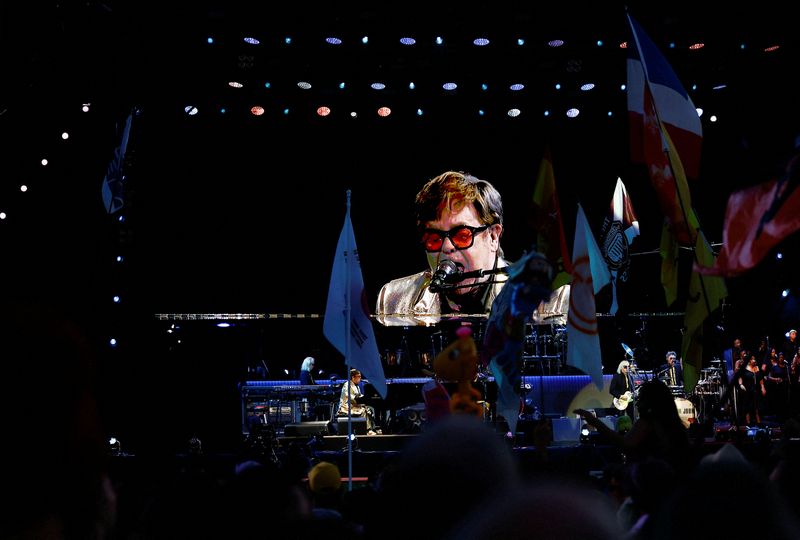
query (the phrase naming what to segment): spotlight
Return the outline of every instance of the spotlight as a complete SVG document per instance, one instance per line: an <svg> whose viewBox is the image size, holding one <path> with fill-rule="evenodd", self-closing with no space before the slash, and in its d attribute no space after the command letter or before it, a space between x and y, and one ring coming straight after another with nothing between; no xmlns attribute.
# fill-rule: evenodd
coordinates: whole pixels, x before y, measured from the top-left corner
<svg viewBox="0 0 800 540"><path fill-rule="evenodd" d="M121 455L122 451L121 450L121 444L120 440L113 436L108 439L108 450L110 454L116 456Z"/></svg>

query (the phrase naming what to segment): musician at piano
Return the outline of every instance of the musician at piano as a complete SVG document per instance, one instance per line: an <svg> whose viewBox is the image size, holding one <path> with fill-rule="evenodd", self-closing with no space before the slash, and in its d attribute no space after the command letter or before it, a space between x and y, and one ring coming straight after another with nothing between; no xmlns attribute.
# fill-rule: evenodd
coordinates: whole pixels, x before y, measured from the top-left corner
<svg viewBox="0 0 800 540"><path fill-rule="evenodd" d="M363 396L362 386L362 375L360 371L356 369L350 369L350 380L342 386L337 416L344 417L349 415L367 418L366 419L368 434L373 435L377 433L376 422L376 415L373 407L359 403L357 400Z"/></svg>
<svg viewBox="0 0 800 540"><path fill-rule="evenodd" d="M419 237L427 258L428 268L415 274L390 281L383 286L379 293L376 306L376 319L384 325L420 325L437 322L443 313L488 314L507 277L501 269L507 266L500 243L503 227L503 212L501 196L492 184L463 172L448 171L428 181L417 194L414 206Z"/></svg>
<svg viewBox="0 0 800 540"><path fill-rule="evenodd" d="M668 351L665 356L666 363L659 368L658 378L667 385L672 387L684 385L683 372L682 366L680 362L676 361L677 356L675 351Z"/></svg>
<svg viewBox="0 0 800 540"><path fill-rule="evenodd" d="M307 356L303 361L301 365L299 380L301 385L312 385L316 384L313 375L313 369L315 365L315 360L312 356Z"/></svg>
<svg viewBox="0 0 800 540"><path fill-rule="evenodd" d="M629 373L630 367L630 361L624 360L619 363L616 373L612 378L609 389L609 392L614 399L614 405L618 410L618 415L625 414L633 418L633 411L634 407L630 405L634 398L634 383L632 375Z"/></svg>

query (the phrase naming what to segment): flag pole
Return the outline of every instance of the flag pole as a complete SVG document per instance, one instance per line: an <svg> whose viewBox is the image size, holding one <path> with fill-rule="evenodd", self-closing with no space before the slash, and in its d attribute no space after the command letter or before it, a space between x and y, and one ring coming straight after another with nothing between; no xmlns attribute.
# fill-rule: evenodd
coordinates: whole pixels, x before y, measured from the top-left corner
<svg viewBox="0 0 800 540"><path fill-rule="evenodd" d="M678 181L672 161L669 147L664 139L663 127L658 109L653 98L653 111L657 120L659 129L659 133L662 143L662 147L667 158L675 186L678 200L689 237L691 239L692 233L684 200L682 198ZM644 82L651 96L653 96L647 66L636 29L634 26L630 15L626 10L626 16L628 20L631 31L644 73ZM698 274L700 286L702 291L708 315L712 313L702 274ZM694 262L699 264L699 259L696 250L696 240L691 248ZM702 231L702 227L700 227L697 232Z"/></svg>
<svg viewBox="0 0 800 540"><path fill-rule="evenodd" d="M348 442L347 446L348 452L348 491L352 491L353 464L352 459L352 411L351 378L350 374L351 366L351 326L352 322L351 317L351 266L353 262L353 257L352 248L350 245L350 234L346 234L345 244L346 277L345 284L345 359L347 367L346 372L346 381L348 396ZM351 197L351 190L346 190L346 219L348 223L350 219Z"/></svg>

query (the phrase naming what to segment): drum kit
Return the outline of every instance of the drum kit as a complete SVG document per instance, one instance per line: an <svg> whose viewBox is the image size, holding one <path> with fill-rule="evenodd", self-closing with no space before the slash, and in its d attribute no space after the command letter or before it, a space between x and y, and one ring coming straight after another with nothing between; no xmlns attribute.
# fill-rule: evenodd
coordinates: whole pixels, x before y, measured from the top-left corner
<svg viewBox="0 0 800 540"><path fill-rule="evenodd" d="M720 402L724 388L724 383L723 370L721 367L721 360L715 358L710 362L712 367L701 369L701 378L697 382L692 395L692 401L696 406L698 410L698 416L703 419L713 412Z"/></svg>
<svg viewBox="0 0 800 540"><path fill-rule="evenodd" d="M537 371L541 370L542 374L554 375L559 373L566 354L567 338L567 330L566 325L552 324L541 324L527 323L524 345L523 359L526 363L533 362L537 364Z"/></svg>

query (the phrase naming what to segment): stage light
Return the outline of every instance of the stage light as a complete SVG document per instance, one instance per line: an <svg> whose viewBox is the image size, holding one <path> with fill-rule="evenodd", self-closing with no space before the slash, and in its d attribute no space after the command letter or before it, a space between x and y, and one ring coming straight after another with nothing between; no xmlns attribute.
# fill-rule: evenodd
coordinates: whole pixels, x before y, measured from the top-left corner
<svg viewBox="0 0 800 540"><path fill-rule="evenodd" d="M416 41L414 38L408 37L404 37L400 39L400 43L407 46L415 45Z"/></svg>
<svg viewBox="0 0 800 540"><path fill-rule="evenodd" d="M609 117L613 116L613 112L612 111L608 111L607 116Z"/></svg>
<svg viewBox="0 0 800 540"><path fill-rule="evenodd" d="M363 36L361 40L362 44L367 44L369 40L368 36Z"/></svg>
<svg viewBox="0 0 800 540"><path fill-rule="evenodd" d="M622 42L619 44L619 48L623 49L627 49L627 42L625 41L626 42Z"/></svg>
<svg viewBox="0 0 800 540"><path fill-rule="evenodd" d="M225 108L221 108L220 110L220 114L224 114L226 113L226 109Z"/></svg>
<svg viewBox="0 0 800 540"><path fill-rule="evenodd" d="M508 116L513 118L519 116L521 113L520 109L515 108L511 108L507 113Z"/></svg>
<svg viewBox="0 0 800 540"><path fill-rule="evenodd" d="M184 108L184 110L188 115L193 116L199 113L198 108L190 105L189 105Z"/></svg>
<svg viewBox="0 0 800 540"><path fill-rule="evenodd" d="M61 134L61 138L64 140L66 140L70 137L69 136L68 132L64 132Z"/></svg>
<svg viewBox="0 0 800 540"><path fill-rule="evenodd" d="M342 40L340 38L331 36L333 37L328 37L324 40L328 43L332 45L338 45L342 44Z"/></svg>
<svg viewBox="0 0 800 540"><path fill-rule="evenodd" d="M478 111L478 115L480 116L484 116L485 115L485 111L483 109L479 109Z"/></svg>
<svg viewBox="0 0 800 540"><path fill-rule="evenodd" d="M490 43L489 39L485 38L476 38L473 42L474 45L479 46L486 46Z"/></svg>
<svg viewBox="0 0 800 540"><path fill-rule="evenodd" d="M112 297L112 299L114 303L120 303L121 299L120 296L116 295Z"/></svg>
<svg viewBox="0 0 800 540"><path fill-rule="evenodd" d="M123 256L119 255L118 255L115 260L119 263L123 262Z"/></svg>
<svg viewBox="0 0 800 540"><path fill-rule="evenodd" d="M704 47L704 43L695 43L689 46L690 51L691 50L698 50Z"/></svg>
<svg viewBox="0 0 800 540"><path fill-rule="evenodd" d="M382 117L387 117L391 114L392 110L388 107L380 107L377 112L378 115Z"/></svg>
<svg viewBox="0 0 800 540"><path fill-rule="evenodd" d="M86 103L82 105L82 111L85 112L89 112L90 108L90 103Z"/></svg>
<svg viewBox="0 0 800 540"><path fill-rule="evenodd" d="M560 83L556 83L554 86L554 87L556 90L560 90L561 89L561 85Z"/></svg>
<svg viewBox="0 0 800 540"><path fill-rule="evenodd" d="M436 46L437 45L442 45L443 43L443 39L441 36L437 36L435 39Z"/></svg>
<svg viewBox="0 0 800 540"><path fill-rule="evenodd" d="M517 41L517 45L519 46L523 46L525 44L525 40L522 38L518 38Z"/></svg>
<svg viewBox="0 0 800 540"><path fill-rule="evenodd" d="M566 115L571 118L573 118L577 117L580 113L579 109L575 108L571 108L566 111Z"/></svg>
<svg viewBox="0 0 800 540"><path fill-rule="evenodd" d="M120 215L118 218L119 223L120 222L124 222L125 221L125 217L124 215Z"/></svg>
<svg viewBox="0 0 800 540"><path fill-rule="evenodd" d="M559 47L564 45L564 41L559 39L555 39L548 42L548 46L553 47Z"/></svg>
<svg viewBox="0 0 800 540"><path fill-rule="evenodd" d="M208 37L207 39L207 43L209 44L213 44L214 42L214 41L213 37Z"/></svg>
<svg viewBox="0 0 800 540"><path fill-rule="evenodd" d="M312 88L312 86L309 82L303 81L299 81L297 84L298 87L304 90L308 90Z"/></svg>
<svg viewBox="0 0 800 540"><path fill-rule="evenodd" d="M521 83L516 83L514 84L513 84L509 87L511 91L520 91L524 89L525 87L525 85Z"/></svg>
<svg viewBox="0 0 800 540"><path fill-rule="evenodd" d="M484 83L482 83L481 86L481 90L483 91L487 91L488 89L488 84Z"/></svg>
<svg viewBox="0 0 800 540"><path fill-rule="evenodd" d="M693 92L697 90L697 84L692 84L691 88Z"/></svg>
<svg viewBox="0 0 800 540"><path fill-rule="evenodd" d="M118 343L116 339L115 338L111 338L109 341L109 345L112 347L116 347Z"/></svg>
<svg viewBox="0 0 800 540"><path fill-rule="evenodd" d="M725 89L727 86L727 84L721 84L713 87L712 86L712 90L718 90Z"/></svg>
<svg viewBox="0 0 800 540"><path fill-rule="evenodd" d="M415 83L412 81L413 82L409 82L408 87L410 90L414 90L416 87Z"/></svg>
<svg viewBox="0 0 800 540"><path fill-rule="evenodd" d="M764 49L764 52L772 52L777 50L781 47L778 45L774 45Z"/></svg>
<svg viewBox="0 0 800 540"><path fill-rule="evenodd" d="M545 110L543 113L545 117L549 116L550 115L550 111L549 110Z"/></svg>
<svg viewBox="0 0 800 540"><path fill-rule="evenodd" d="M351 118L357 118L357 116L358 116L356 111L351 111L350 114Z"/></svg>
<svg viewBox="0 0 800 540"><path fill-rule="evenodd" d="M697 109L696 107L696 111L699 117L702 117L704 111L703 110L703 109L698 107Z"/></svg>
<svg viewBox="0 0 800 540"><path fill-rule="evenodd" d="M289 114L290 110L289 108L285 108L283 111L283 113L285 116Z"/></svg>
<svg viewBox="0 0 800 540"><path fill-rule="evenodd" d="M24 184L20 186L20 191L24 193L25 192L27 192L28 188L26 184L25 186Z"/></svg>
<svg viewBox="0 0 800 540"><path fill-rule="evenodd" d="M420 108L419 107L416 111L417 116L422 116L423 114L423 110Z"/></svg>
<svg viewBox="0 0 800 540"><path fill-rule="evenodd" d="M263 115L265 111L263 107L259 106L253 106L250 110L251 114L256 115L254 116L259 116Z"/></svg>
<svg viewBox="0 0 800 540"><path fill-rule="evenodd" d="M230 323L226 322L220 322L215 325L219 328L228 328L232 325Z"/></svg>
<svg viewBox="0 0 800 540"><path fill-rule="evenodd" d="M284 43L287 45L291 45L292 43L292 38L288 36L284 38Z"/></svg>
<svg viewBox="0 0 800 540"><path fill-rule="evenodd" d="M598 39L596 42L596 45L599 47L603 46L604 42L602 40Z"/></svg>
<svg viewBox="0 0 800 540"><path fill-rule="evenodd" d="M620 89L623 91L625 91L627 89L627 85L624 83L620 85Z"/></svg>
<svg viewBox="0 0 800 540"><path fill-rule="evenodd" d="M713 115L709 117L709 121L713 123L715 123L717 120L717 116L715 115Z"/></svg>
<svg viewBox="0 0 800 540"><path fill-rule="evenodd" d="M245 41L243 42L245 42L252 45L259 45L260 41L256 38L252 37L246 37L242 39Z"/></svg>
<svg viewBox="0 0 800 540"><path fill-rule="evenodd" d="M674 42L670 42L668 45L668 46L670 49L674 49L675 48L675 44Z"/></svg>
<svg viewBox="0 0 800 540"><path fill-rule="evenodd" d="M244 85L242 83L235 81L229 81L228 84L230 87L240 89L238 88L243 88Z"/></svg>
<svg viewBox="0 0 800 540"><path fill-rule="evenodd" d="M783 258L783 254L781 252L777 252L779 253L776 253L776 259L781 260Z"/></svg>
<svg viewBox="0 0 800 540"><path fill-rule="evenodd" d="M0 212L0 220L4 220L8 217L7 216L6 212Z"/></svg>
<svg viewBox="0 0 800 540"><path fill-rule="evenodd" d="M41 165L46 166L49 164L48 160L46 158L41 160Z"/></svg>
<svg viewBox="0 0 800 540"><path fill-rule="evenodd" d="M781 294L784 298L788 297L790 291L788 289L784 289ZM787 337L788 337L788 332L787 335L786 333Z"/></svg>
<svg viewBox="0 0 800 540"><path fill-rule="evenodd" d="M370 85L372 89L377 90L382 90L386 88L386 86L384 83L380 82L375 82Z"/></svg>
<svg viewBox="0 0 800 540"><path fill-rule="evenodd" d="M110 454L115 455L121 455L121 441L115 437L111 436L108 441L108 449Z"/></svg>
<svg viewBox="0 0 800 540"><path fill-rule="evenodd" d="M595 84L593 83L587 83L580 86L580 90L584 91L588 91L593 89L595 88Z"/></svg>
<svg viewBox="0 0 800 540"><path fill-rule="evenodd" d="M330 108L325 106L321 106L316 111L319 116L324 117L328 116L331 112Z"/></svg>
<svg viewBox="0 0 800 540"><path fill-rule="evenodd" d="M264 84L264 86L266 89L270 89L271 87L271 83L268 81L267 80Z"/></svg>
<svg viewBox="0 0 800 540"><path fill-rule="evenodd" d="M442 85L443 89L447 91L452 91L456 89L457 88L457 84L453 82L447 82Z"/></svg>
<svg viewBox="0 0 800 540"><path fill-rule="evenodd" d="M344 82L340 82L338 86L339 89L344 89L346 85L346 83Z"/></svg>

